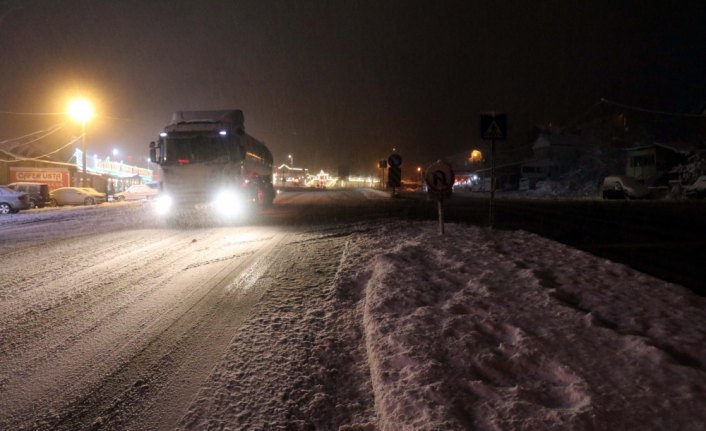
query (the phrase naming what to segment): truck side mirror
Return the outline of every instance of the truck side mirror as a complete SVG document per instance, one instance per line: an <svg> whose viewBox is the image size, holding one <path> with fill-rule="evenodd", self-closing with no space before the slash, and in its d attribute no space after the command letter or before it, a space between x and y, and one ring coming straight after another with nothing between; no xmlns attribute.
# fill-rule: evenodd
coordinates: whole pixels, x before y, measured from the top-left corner
<svg viewBox="0 0 706 431"><path fill-rule="evenodd" d="M161 139L156 144L153 140L149 145L149 149L150 161L153 163L162 164L164 157L164 145Z"/></svg>

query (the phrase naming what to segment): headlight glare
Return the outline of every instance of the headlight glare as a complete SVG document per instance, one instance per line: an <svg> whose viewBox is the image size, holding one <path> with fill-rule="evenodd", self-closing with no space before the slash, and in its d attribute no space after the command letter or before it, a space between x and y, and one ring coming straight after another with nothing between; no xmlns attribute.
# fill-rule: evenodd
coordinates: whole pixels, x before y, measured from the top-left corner
<svg viewBox="0 0 706 431"><path fill-rule="evenodd" d="M155 209L158 214L164 215L170 212L173 205L173 199L168 195L162 195L157 198L155 203L156 205Z"/></svg>
<svg viewBox="0 0 706 431"><path fill-rule="evenodd" d="M223 190L217 194L212 204L217 214L223 217L232 217L240 215L243 210L243 200L239 193L232 190Z"/></svg>

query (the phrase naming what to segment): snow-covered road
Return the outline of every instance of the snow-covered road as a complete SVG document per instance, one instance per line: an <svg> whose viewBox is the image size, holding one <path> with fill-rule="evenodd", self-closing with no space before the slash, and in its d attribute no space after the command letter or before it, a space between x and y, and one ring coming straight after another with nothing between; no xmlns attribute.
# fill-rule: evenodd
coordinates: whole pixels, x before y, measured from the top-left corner
<svg viewBox="0 0 706 431"><path fill-rule="evenodd" d="M114 427L122 423L137 428L173 428L196 390L222 354L240 324L248 317L266 289L260 277L279 259L292 260L287 243L292 241L292 234L275 228L220 228L196 230L151 229L104 231L75 236L58 221L47 228L64 230L68 234L49 239L22 243L22 238L33 235L35 223L27 223L14 232L3 231L0 330L0 393L2 408L0 429L17 427L81 429L109 417ZM84 223L95 226L101 222L86 216ZM14 246L9 246L13 235L21 236Z"/></svg>
<svg viewBox="0 0 706 431"><path fill-rule="evenodd" d="M706 417L706 301L683 288L526 232L507 232L450 224L444 237L438 236L436 223L381 220L342 224L232 226L174 229L154 223L149 204L119 204L64 210L32 211L0 219L0 429L157 429L320 430L609 429L704 429ZM305 193L280 196L281 201L334 202L376 198L376 192L338 194Z"/></svg>

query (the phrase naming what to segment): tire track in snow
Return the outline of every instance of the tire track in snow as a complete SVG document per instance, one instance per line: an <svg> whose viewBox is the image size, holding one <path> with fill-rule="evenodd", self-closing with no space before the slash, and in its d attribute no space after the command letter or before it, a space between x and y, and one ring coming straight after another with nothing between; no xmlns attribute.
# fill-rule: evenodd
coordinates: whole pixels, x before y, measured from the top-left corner
<svg viewBox="0 0 706 431"><path fill-rule="evenodd" d="M195 391L232 336L232 331L247 314L250 304L256 302L260 292L246 290L268 264L279 243L287 237L281 234L244 259L224 266L208 277L188 275L195 270L185 271L182 266L172 282L181 283L193 281L201 285L190 287L192 295L179 301L137 332L130 334L110 352L100 358L101 362L117 364L111 369L89 371L79 395L66 399L67 405L59 406L62 414L58 416L45 407L39 419L31 422L34 429L85 429L109 419L112 426L123 429L137 422L137 429L154 428L143 424L147 419L140 411L157 404L160 411L185 408L189 398L189 391ZM152 417L156 422L170 418L169 414L157 414ZM239 284L234 279L245 280Z"/></svg>
<svg viewBox="0 0 706 431"><path fill-rule="evenodd" d="M281 259L274 263L265 275L272 283L252 318L245 322L221 361L204 384L177 429L219 429L226 426L232 429L342 429L349 425L351 429L368 429L355 425L370 422L372 403L362 402L371 391L352 383L366 379L357 377L363 364L356 343L351 343L349 322L356 321L357 310L348 310L349 304L336 301L341 266L349 256L347 252L351 226L337 226L334 234L326 235L327 229L308 230L288 243Z"/></svg>
<svg viewBox="0 0 706 431"><path fill-rule="evenodd" d="M13 350L30 342L37 337L49 338L47 333L74 319L76 315L125 293L125 290L141 286L144 280L150 278L141 268L165 257L166 251L151 256L155 249L182 250L172 243L180 238L176 234L154 241L151 236L144 236L138 241L132 241L96 250L89 263L82 263L80 269L68 271L59 267L53 267L51 261L62 260L53 254L38 263L38 267L49 267L47 271L61 274L51 282L51 286L47 287L42 277L43 271L23 275L26 284L33 287L38 292L32 292L30 297L18 295L3 306L3 329L0 329L0 355L6 353L8 346ZM73 268L83 258L73 255L63 266ZM96 281L94 274L101 269L106 276ZM89 247L89 244L80 243L80 247ZM122 254L115 253L118 249L124 249ZM175 259L181 258L181 254L175 253ZM129 260L126 264L120 263Z"/></svg>
<svg viewBox="0 0 706 431"><path fill-rule="evenodd" d="M228 262L217 263L186 277L180 276L196 255L185 243L192 244L194 235L200 238L197 242L203 255L217 256L222 253L229 238L221 229L179 233L167 240L169 244L159 243L155 247L165 247L158 254L153 247L141 250L137 259L131 259L131 253L124 253L125 257L133 260L124 269L114 286L107 282L104 289L97 294L92 289L94 281L90 270L80 276L72 274L67 284L83 284L89 294L86 301L66 304L62 313L30 329L33 337L46 336L20 350L11 345L9 351L19 354L3 360L3 380L0 384L0 397L7 417L21 416L22 405L35 404L25 410L25 419L29 420L35 407L40 409L55 402L48 387L62 391L62 385L57 383L49 374L58 374L60 370L75 379L69 386L86 386L91 374L106 372L115 355L102 337L117 338L124 327L145 335L155 327L154 322L176 313L187 304L197 301L204 290L183 285L176 291L173 284L209 279L208 275L212 270L227 266ZM130 341L123 350L132 349L150 340L137 338ZM38 383L30 390L22 387L26 378ZM20 339L12 338L18 345L32 340L22 339L22 332L14 332ZM258 246L256 242L250 241L246 247ZM79 350L81 358L77 358L73 350ZM229 244L231 248L237 246L237 242ZM0 428L4 421L0 415ZM48 332L42 335L42 329Z"/></svg>

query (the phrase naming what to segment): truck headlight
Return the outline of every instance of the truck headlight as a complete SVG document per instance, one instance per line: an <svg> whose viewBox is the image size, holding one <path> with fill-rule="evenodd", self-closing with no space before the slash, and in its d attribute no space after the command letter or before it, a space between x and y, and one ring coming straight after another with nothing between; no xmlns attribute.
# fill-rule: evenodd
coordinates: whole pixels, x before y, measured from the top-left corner
<svg viewBox="0 0 706 431"><path fill-rule="evenodd" d="M234 217L242 214L243 209L243 197L238 193L231 190L223 190L217 194L212 204L218 215L225 217Z"/></svg>
<svg viewBox="0 0 706 431"><path fill-rule="evenodd" d="M155 201L155 209L158 214L164 215L170 212L173 205L173 199L168 195L160 195Z"/></svg>

